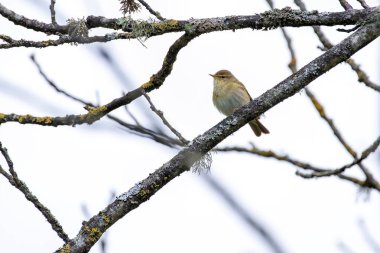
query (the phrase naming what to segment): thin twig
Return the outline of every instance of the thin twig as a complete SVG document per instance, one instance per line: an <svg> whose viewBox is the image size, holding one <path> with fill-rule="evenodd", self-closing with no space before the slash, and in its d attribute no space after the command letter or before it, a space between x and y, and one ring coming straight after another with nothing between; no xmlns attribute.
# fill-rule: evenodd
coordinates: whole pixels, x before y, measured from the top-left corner
<svg viewBox="0 0 380 253"><path fill-rule="evenodd" d="M345 0L339 0L340 3L342 7L346 10L351 10L354 8Z"/></svg>
<svg viewBox="0 0 380 253"><path fill-rule="evenodd" d="M166 20L164 19L166 18L163 18L159 12L155 11L150 7L148 3L147 3L143 0L138 0L148 11L158 19L162 21Z"/></svg>
<svg viewBox="0 0 380 253"><path fill-rule="evenodd" d="M264 240L272 249L274 253L283 253L285 252L276 240L258 220L254 218L251 212L246 210L232 195L231 193L227 191L225 186L221 185L217 180L208 174L204 174L203 179L207 182L209 186L219 194L232 210L234 210L249 226L255 232L259 234Z"/></svg>
<svg viewBox="0 0 380 253"><path fill-rule="evenodd" d="M358 29L361 25L361 24L354 26L353 28L347 29L342 28L338 28L337 31L341 32L350 33Z"/></svg>
<svg viewBox="0 0 380 253"><path fill-rule="evenodd" d="M380 85L378 85L374 83L370 80L368 76L352 58L349 59L345 62L350 65L351 69L355 71L358 77L358 81L363 83L368 87L378 92L380 92ZM312 26L313 29L318 38L325 48L325 49L329 49L334 46L333 45L325 35L319 26ZM307 11L306 7L302 0L294 0L294 3L303 11Z"/></svg>
<svg viewBox="0 0 380 253"><path fill-rule="evenodd" d="M131 111L129 109L127 105L125 106L124 107L125 111L131 118L134 122L136 126L141 126L141 124Z"/></svg>
<svg viewBox="0 0 380 253"><path fill-rule="evenodd" d="M87 102L79 98L72 95L61 89L49 78L46 75L43 71L39 63L36 61L35 56L33 53L31 56L30 54L30 58L37 68L40 74L48 84L52 87L59 93L61 93L70 98L73 100L74 100L83 104L88 105L95 107Z"/></svg>
<svg viewBox="0 0 380 253"><path fill-rule="evenodd" d="M50 6L51 20L51 21L53 25L57 25L56 19L55 6L56 0L51 0Z"/></svg>
<svg viewBox="0 0 380 253"><path fill-rule="evenodd" d="M366 9L370 8L370 6L364 1L366 0L357 0L361 5L362 7Z"/></svg>
<svg viewBox="0 0 380 253"><path fill-rule="evenodd" d="M291 56L291 59L288 65L288 66L292 72L293 73L297 72L297 59L295 53L295 51L293 47L291 38L290 37L286 31L285 28L281 27L281 31L283 35L287 45L289 51ZM274 9L274 5L272 1L273 0L267 0L268 5L269 5L272 10Z"/></svg>
<svg viewBox="0 0 380 253"><path fill-rule="evenodd" d="M27 185L21 180L19 178L17 174L14 169L13 163L10 157L6 148L2 146L2 144L0 141L0 151L6 161L8 165L9 170L11 174L6 173L6 172L0 165L0 173L6 177L10 183L12 185L23 193L26 199L33 203L33 204L42 214L45 217L52 227L52 228L65 243L69 242L69 237L64 231L58 220L52 215L51 211L40 202L36 196L32 194Z"/></svg>
<svg viewBox="0 0 380 253"><path fill-rule="evenodd" d="M117 117L107 113L106 117L126 128L137 135L147 137L157 142L170 147L177 146L181 146L183 143L162 133L158 133L152 130L146 128L136 123L136 125L130 124L124 121ZM50 86L56 91L61 94L65 95L65 96L86 106L87 107L97 107L92 103L84 100L73 95L58 87L56 83L49 78L43 70L39 63L37 61L34 55L31 55L31 59L36 66L39 72L46 82ZM128 111L126 107L125 105L126 110Z"/></svg>
<svg viewBox="0 0 380 253"><path fill-rule="evenodd" d="M361 233L360 233L364 238L365 240L372 250L373 253L379 253L380 251L380 241L378 241L378 236L375 240L376 237L372 235L368 229L364 220L359 220L358 224L361 231Z"/></svg>
<svg viewBox="0 0 380 253"><path fill-rule="evenodd" d="M180 133L180 132L175 129L166 119L163 114L163 112L157 109L151 100L148 94L144 91L143 90L143 94L146 99L150 105L151 110L161 119L165 126L167 126L172 133L177 136L180 141L184 144L186 144L190 142L184 138Z"/></svg>
<svg viewBox="0 0 380 253"><path fill-rule="evenodd" d="M304 178L308 178L324 177L341 174L343 172L347 169L353 167L353 166L358 164L367 158L371 153L376 151L376 150L380 144L380 135L374 142L371 146L369 146L366 150L362 152L362 154L359 159L355 159L352 163L345 165L340 168L331 170L327 170L322 172L314 172L310 174L307 174L297 171L296 174Z"/></svg>
<svg viewBox="0 0 380 253"><path fill-rule="evenodd" d="M305 170L309 170L315 172L324 172L329 169L324 168L320 168L305 162L300 161L291 157L288 155L281 155L271 150L262 150L253 146L250 148L236 147L232 147L216 148L212 150L223 152L231 152L231 151L247 153L256 155L267 158L271 158L275 159L279 161L286 162L301 169ZM375 189L380 191L380 188L376 188L374 185L368 185L367 181L363 181L353 177L348 176L341 174L336 175L341 179L346 180L363 187L367 187Z"/></svg>
<svg viewBox="0 0 380 253"><path fill-rule="evenodd" d="M347 151L354 159L358 159L356 152L351 147L344 139L342 135L333 122L326 114L324 109L322 105L308 88L305 89L307 95L313 104L315 108L318 112L321 118L325 120L328 124L337 138ZM367 81L369 81L368 77L351 58L346 61L357 74L359 78L359 82L361 80L368 86L375 89L377 85L373 86ZM358 165L361 170L365 174L366 178L367 185L372 185L372 187L380 190L380 184L363 164L359 163ZM319 39L326 49L333 47L333 45L324 34L318 26L313 26L314 31L317 35ZM306 7L302 1L303 0L293 0L296 4L301 10L306 11ZM379 89L380 92L380 86Z"/></svg>

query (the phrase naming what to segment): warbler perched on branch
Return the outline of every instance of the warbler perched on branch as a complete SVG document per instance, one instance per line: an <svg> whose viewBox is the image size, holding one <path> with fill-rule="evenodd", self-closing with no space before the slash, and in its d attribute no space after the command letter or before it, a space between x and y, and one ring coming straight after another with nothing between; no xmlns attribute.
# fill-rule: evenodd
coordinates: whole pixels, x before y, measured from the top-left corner
<svg viewBox="0 0 380 253"><path fill-rule="evenodd" d="M209 74L214 78L213 98L213 102L216 108L222 113L227 116L231 115L235 110L244 105L250 102L252 99L244 85L228 70L221 70L213 74ZM256 136L261 136L261 134L268 134L269 131L257 118L249 122L249 124Z"/></svg>

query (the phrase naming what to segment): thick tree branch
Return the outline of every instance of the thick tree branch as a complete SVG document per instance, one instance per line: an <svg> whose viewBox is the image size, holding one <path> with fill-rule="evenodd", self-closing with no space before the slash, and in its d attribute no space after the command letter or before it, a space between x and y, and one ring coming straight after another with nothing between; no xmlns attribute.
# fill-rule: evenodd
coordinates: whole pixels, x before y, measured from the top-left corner
<svg viewBox="0 0 380 253"><path fill-rule="evenodd" d="M248 122L259 116L266 111L298 92L315 79L345 60L372 41L380 35L380 9L371 22L362 27L343 41L326 52L322 55L311 62L297 72L246 105L237 110L231 115L203 134L194 139L187 147L183 149L169 161L145 179L138 183L127 192L118 197L117 199L98 214L93 217L88 221L84 223L77 236L64 245L56 252L88 252L90 249L106 230L121 218L147 200L170 181L184 172L189 170L192 165L220 142L228 136L239 129Z"/></svg>
<svg viewBox="0 0 380 253"><path fill-rule="evenodd" d="M89 16L83 20L88 30L89 29L101 27L117 30L121 29L128 32L124 33L107 34L103 36L83 37L70 36L70 24L61 26L59 25L45 23L22 16L8 9L0 3L0 14L15 24L30 29L48 34L55 34L61 37L56 40L37 41L19 40L10 40L5 44L1 44L0 48L25 47L43 47L54 46L69 43L77 43L82 44L98 42L105 42L120 39L134 39L142 37L150 37L172 32L195 31L199 34L217 31L228 30L234 30L247 28L258 29L272 29L285 26L296 27L316 25L326 26L345 25L354 25L364 20L375 12L375 8L371 8L362 10L353 10L342 12L319 13L315 11L310 12L295 10L289 8L277 9L259 14L246 16L234 16L200 19L178 20L165 20L158 22L136 21L124 18L112 19L96 16ZM5 35L1 35L5 37L10 37Z"/></svg>

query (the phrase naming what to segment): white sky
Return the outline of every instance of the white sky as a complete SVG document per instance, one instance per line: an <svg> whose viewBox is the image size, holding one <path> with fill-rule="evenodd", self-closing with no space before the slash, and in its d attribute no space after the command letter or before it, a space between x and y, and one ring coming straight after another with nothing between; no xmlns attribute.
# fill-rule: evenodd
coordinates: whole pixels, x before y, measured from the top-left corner
<svg viewBox="0 0 380 253"><path fill-rule="evenodd" d="M111 191L121 194L166 162L177 152L143 138L132 135L104 118L92 126L62 127L53 128L11 123L0 125L0 140L8 149L20 177L59 220L70 237L74 237L85 219L80 205L86 204L92 216L103 209L109 200ZM380 242L380 193L362 194L355 185L333 178L306 180L296 176L294 167L276 161L234 153L214 153L211 175L219 180L253 216L265 226L286 252L299 253L340 252L338 245L341 241L355 252L372 252L358 226L358 221L362 219L373 236ZM106 63L98 59L97 48L102 47L114 56L133 87L138 87L159 69L168 48L181 34L169 34L148 39L145 48L137 41L115 41L110 43L74 46L67 45L43 49L17 48L0 51L0 112L39 115L60 115L84 113L82 106L57 93L46 84L28 57L32 52L52 80L63 89L87 100L106 103L128 90ZM223 116L213 107L211 99L212 81L208 74L223 68L229 69L246 85L252 96L256 97L288 76L290 72L287 67L290 57L280 31L254 31L247 29L234 32L229 31L206 34L194 40L180 52L171 74L160 89L150 93L152 100L174 126L188 139L194 138L222 120ZM253 233L197 174L185 173L166 186L150 199L113 226L107 233L109 252L272 252L257 233ZM335 168L353 160L333 136L327 125L321 121L305 94L301 92L267 112L262 121L271 131L270 135L256 138L247 126L222 142L220 146L235 145L248 147L250 142L264 149L270 149L322 167ZM356 81L357 77L346 64L341 64L309 85L348 141L359 153L369 146L379 134L379 95ZM14 188L4 178L0 179L0 252L52 252L63 244L39 212ZM269 10L265 1L180 1L147 1L166 18L182 19L234 15L248 15ZM79 18L89 15L102 15L108 17L120 17L118 1L57 0L58 23L63 24L68 17ZM293 39L299 68L321 54L318 40L310 28L287 29ZM1 4L27 17L49 22L48 1L0 0ZM354 56L373 81L380 82L379 67L379 39ZM43 34L25 30L0 17L0 33L16 38L43 39ZM149 111L146 101L141 98L129 107L144 125L157 116ZM308 9L342 11L339 1L305 1ZM380 181L379 152L367 159L365 163ZM322 28L334 43L348 35L335 32L336 28ZM294 6L291 1L275 1L276 7ZM130 121L122 108L113 113ZM145 18L149 16L145 10L132 17ZM360 175L357 168L352 168L349 174ZM374 7L380 3L373 0L366 2ZM147 108L147 114L142 113L141 107ZM91 252L100 252L96 245ZM359 7L356 1L350 1L355 7ZM1 166L5 167L4 159L0 159Z"/></svg>

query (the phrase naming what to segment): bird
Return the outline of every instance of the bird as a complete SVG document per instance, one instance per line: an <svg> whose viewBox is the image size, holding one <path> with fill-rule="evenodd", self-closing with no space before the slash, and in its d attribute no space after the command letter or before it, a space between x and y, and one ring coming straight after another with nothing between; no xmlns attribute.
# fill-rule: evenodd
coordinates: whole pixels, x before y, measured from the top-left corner
<svg viewBox="0 0 380 253"><path fill-rule="evenodd" d="M214 74L208 74L213 77L214 85L213 90L213 94L212 99L215 106L221 113L227 116L231 115L234 111L244 105L248 104L252 99L250 95L244 85L229 71L224 69L218 71ZM261 136L261 134L269 134L269 131L257 118L249 122L249 125L257 137Z"/></svg>

